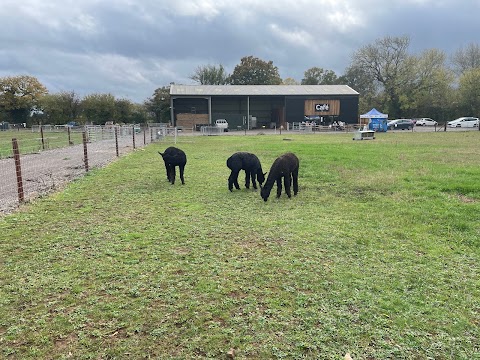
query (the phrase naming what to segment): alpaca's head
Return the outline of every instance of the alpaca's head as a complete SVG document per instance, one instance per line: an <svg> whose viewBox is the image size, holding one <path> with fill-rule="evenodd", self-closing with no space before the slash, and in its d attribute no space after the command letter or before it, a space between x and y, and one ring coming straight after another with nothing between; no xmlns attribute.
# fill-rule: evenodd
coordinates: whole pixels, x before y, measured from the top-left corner
<svg viewBox="0 0 480 360"><path fill-rule="evenodd" d="M266 173L263 173L261 167L258 171L257 176L257 180L260 185L262 185L265 181L265 177Z"/></svg>
<svg viewBox="0 0 480 360"><path fill-rule="evenodd" d="M262 186L260 183L260 190L261 188L260 194L262 198L265 202L267 201L271 191L271 187L266 186Z"/></svg>

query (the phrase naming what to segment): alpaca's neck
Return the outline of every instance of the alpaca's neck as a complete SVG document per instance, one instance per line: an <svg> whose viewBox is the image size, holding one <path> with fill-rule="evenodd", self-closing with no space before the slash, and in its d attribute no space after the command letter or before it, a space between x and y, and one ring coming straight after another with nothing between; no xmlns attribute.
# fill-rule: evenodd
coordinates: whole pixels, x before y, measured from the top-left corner
<svg viewBox="0 0 480 360"><path fill-rule="evenodd" d="M271 172L270 172L265 182L264 187L268 188L272 188L274 184L277 179L277 176L275 176L271 175Z"/></svg>

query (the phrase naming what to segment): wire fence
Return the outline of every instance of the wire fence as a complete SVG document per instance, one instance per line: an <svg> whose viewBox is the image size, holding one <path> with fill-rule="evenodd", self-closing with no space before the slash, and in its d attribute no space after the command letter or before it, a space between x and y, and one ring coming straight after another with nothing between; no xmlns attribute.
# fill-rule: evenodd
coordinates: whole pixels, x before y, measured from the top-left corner
<svg viewBox="0 0 480 360"><path fill-rule="evenodd" d="M157 141L166 141L170 138L176 140L179 134L176 129L167 131L164 126L154 124L148 127L132 126L106 126L84 127L77 129L33 129L17 131L0 131L0 214L6 214L16 209L20 204L59 189L71 180L82 176L92 169L102 167L119 157L135 149Z"/></svg>

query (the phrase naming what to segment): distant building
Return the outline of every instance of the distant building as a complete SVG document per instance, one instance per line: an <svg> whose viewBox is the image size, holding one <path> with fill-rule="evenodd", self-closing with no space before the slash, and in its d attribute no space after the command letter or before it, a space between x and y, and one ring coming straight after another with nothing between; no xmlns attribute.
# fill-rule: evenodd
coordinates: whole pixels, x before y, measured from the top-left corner
<svg viewBox="0 0 480 360"><path fill-rule="evenodd" d="M307 121L314 121L318 124L327 125L336 121L341 121L345 123L358 123L358 115L359 93L346 85L178 85L172 84L170 89L171 103L171 118L175 126L193 127L205 124L214 124L216 119L227 119L230 129L241 128L258 128L263 127L270 128L284 126L288 123Z"/></svg>

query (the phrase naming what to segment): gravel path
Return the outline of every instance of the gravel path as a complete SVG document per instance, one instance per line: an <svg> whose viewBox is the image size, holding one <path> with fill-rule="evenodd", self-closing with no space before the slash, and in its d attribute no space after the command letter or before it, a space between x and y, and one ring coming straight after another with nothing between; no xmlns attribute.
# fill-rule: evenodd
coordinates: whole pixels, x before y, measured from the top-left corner
<svg viewBox="0 0 480 360"><path fill-rule="evenodd" d="M27 201L60 189L74 179L85 175L84 153L83 144L68 147L49 150L27 155L22 155L20 160L23 183L24 197ZM10 213L19 206L15 165L14 158L0 159L0 215ZM105 140L87 144L89 169L102 167L116 159L116 148L114 140ZM120 156L133 150L132 138L123 137L118 140ZM144 147L143 140L136 142L136 148Z"/></svg>

